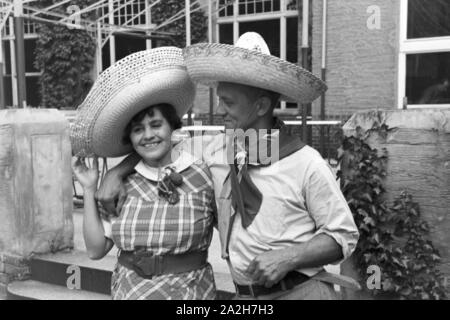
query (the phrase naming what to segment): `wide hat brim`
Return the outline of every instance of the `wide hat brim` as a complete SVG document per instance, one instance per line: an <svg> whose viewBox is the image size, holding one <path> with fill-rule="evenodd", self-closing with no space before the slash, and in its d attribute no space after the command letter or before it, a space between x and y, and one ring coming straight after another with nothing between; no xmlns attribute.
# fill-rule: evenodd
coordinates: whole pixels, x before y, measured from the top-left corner
<svg viewBox="0 0 450 320"><path fill-rule="evenodd" d="M327 86L322 80L303 68L294 64L270 55L263 54L259 52L225 44L216 44L201 43L186 47L183 51L184 60L189 74L194 82L208 86L215 87L220 82L228 82L241 84L264 89L281 94L281 99L288 102L305 103L310 103L316 99L327 90Z"/></svg>
<svg viewBox="0 0 450 320"><path fill-rule="evenodd" d="M85 157L95 155L102 157L117 157L125 155L132 151L132 146L123 142L125 128L132 118L143 109L156 104L165 103L172 105L175 109L179 118L183 116L192 105L195 97L195 85L189 77L181 55L181 49L172 47L164 47L136 53L126 57L115 64L100 75L87 97L78 110L77 117L71 128L71 134L72 150L74 155Z"/></svg>

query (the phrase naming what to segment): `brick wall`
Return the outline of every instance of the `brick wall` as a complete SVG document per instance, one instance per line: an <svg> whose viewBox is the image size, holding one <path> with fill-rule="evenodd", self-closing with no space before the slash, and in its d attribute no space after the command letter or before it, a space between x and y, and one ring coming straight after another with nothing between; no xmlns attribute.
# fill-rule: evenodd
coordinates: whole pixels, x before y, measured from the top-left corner
<svg viewBox="0 0 450 320"><path fill-rule="evenodd" d="M399 1L395 0L334 0L328 1L327 54L327 71L326 78L329 88L326 97L326 113L332 115L352 114L358 111L372 109L396 109L397 77L397 57L398 43ZM313 36L312 43L313 61L313 74L321 74L322 44L322 9L323 1L313 1ZM381 24L380 29L370 30L367 26L367 21L372 14L366 12L369 6L377 5L380 9ZM313 115L318 115L320 111L320 100L314 102Z"/></svg>

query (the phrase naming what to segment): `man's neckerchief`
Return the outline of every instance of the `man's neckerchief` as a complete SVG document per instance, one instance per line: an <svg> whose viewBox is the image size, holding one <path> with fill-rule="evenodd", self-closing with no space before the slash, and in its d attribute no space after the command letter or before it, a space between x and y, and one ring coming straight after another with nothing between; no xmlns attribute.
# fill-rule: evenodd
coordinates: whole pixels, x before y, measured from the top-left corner
<svg viewBox="0 0 450 320"><path fill-rule="evenodd" d="M258 154L268 155L265 159L258 159L258 164L246 164L241 173L241 178L239 182L236 165L230 163L230 173L232 200L232 204L235 210L240 212L242 224L245 229L252 223L260 209L263 198L263 194L259 190L252 181L248 172L252 167L263 166L269 166L303 148L305 145L298 136L289 134L287 128L282 121L275 119L275 124L268 136L266 143L260 143L260 148L267 148L268 153L260 152ZM270 140L278 136L279 140L279 157L273 157L270 148Z"/></svg>

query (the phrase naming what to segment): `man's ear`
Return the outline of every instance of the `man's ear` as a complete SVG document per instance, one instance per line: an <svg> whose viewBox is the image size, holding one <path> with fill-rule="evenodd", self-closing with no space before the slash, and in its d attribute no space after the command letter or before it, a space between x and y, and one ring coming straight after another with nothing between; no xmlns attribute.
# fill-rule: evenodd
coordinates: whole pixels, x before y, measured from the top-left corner
<svg viewBox="0 0 450 320"><path fill-rule="evenodd" d="M271 104L271 100L269 97L263 96L258 99L259 100L257 106L258 104L258 109L257 113L259 117L266 115L267 113L272 111Z"/></svg>

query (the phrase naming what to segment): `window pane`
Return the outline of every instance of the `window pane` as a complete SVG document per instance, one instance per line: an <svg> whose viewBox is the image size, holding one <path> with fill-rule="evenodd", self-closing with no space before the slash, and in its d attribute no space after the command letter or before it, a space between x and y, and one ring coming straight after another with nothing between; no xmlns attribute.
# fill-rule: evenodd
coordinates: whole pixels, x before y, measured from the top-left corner
<svg viewBox="0 0 450 320"><path fill-rule="evenodd" d="M288 18L287 21L287 29L286 33L287 37L287 51L286 55L287 61L294 63L298 63L298 46L297 48L298 42L298 20L297 16L292 18Z"/></svg>
<svg viewBox="0 0 450 320"><path fill-rule="evenodd" d="M239 24L239 28L240 36L246 32L251 32L251 31L259 33L265 40L267 44L272 55L279 57L280 55L280 40L279 42L280 34L280 20L279 19L275 20L271 20L248 22L243 22Z"/></svg>
<svg viewBox="0 0 450 320"><path fill-rule="evenodd" d="M3 49L4 57L3 55L4 61L3 61L5 68L6 66L6 71L5 73L10 75L11 73L11 57L10 46L10 42L8 39L7 41L3 41Z"/></svg>
<svg viewBox="0 0 450 320"><path fill-rule="evenodd" d="M408 5L408 39L416 38L450 36L450 0L435 0L431 1L417 0L409 0Z"/></svg>
<svg viewBox="0 0 450 320"><path fill-rule="evenodd" d="M13 105L12 94L12 85L11 76L5 76L3 80L4 81L4 85L5 101L6 106L11 106Z"/></svg>
<svg viewBox="0 0 450 320"><path fill-rule="evenodd" d="M409 104L450 104L450 86L449 82L450 78L450 52L448 53L416 54L407 56L407 69L406 90L406 94Z"/></svg>
<svg viewBox="0 0 450 320"><path fill-rule="evenodd" d="M35 107L38 107L40 103L40 97L38 81L39 77L35 76L27 76L26 79L27 102L27 105Z"/></svg>
<svg viewBox="0 0 450 320"><path fill-rule="evenodd" d="M219 27L219 41L220 43L233 45L234 44L233 39L233 24L229 23L231 24L220 24Z"/></svg>
<svg viewBox="0 0 450 320"><path fill-rule="evenodd" d="M39 72L39 69L35 68L34 64L35 56L36 43L36 39L27 39L24 41L25 51L25 68L26 72Z"/></svg>

